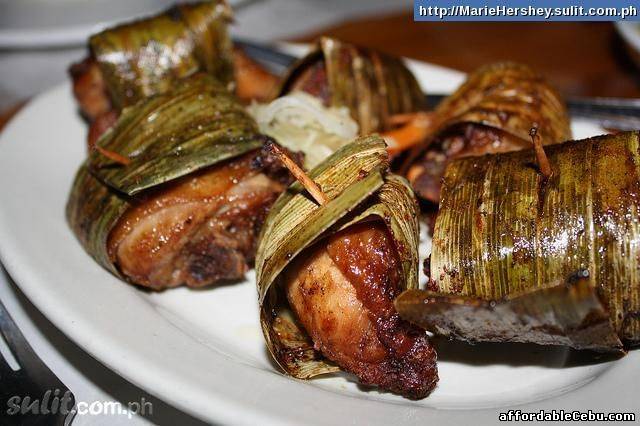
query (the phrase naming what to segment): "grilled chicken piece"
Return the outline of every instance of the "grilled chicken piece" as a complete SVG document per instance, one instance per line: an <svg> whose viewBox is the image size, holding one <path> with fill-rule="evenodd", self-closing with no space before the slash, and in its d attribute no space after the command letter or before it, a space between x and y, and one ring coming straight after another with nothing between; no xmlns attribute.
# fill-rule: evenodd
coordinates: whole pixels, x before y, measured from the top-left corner
<svg viewBox="0 0 640 426"><path fill-rule="evenodd" d="M100 115L93 121L89 127L89 131L87 137L87 142L89 150L93 149L100 136L117 123L118 115L114 109Z"/></svg>
<svg viewBox="0 0 640 426"><path fill-rule="evenodd" d="M200 287L223 281L241 279L254 259L258 233L270 207L289 182L289 176L285 169L280 168L266 151L255 151L241 157L179 179L155 191L136 203L119 221L111 232L108 243L109 254L124 275L136 284L159 289L185 284L191 287Z"/></svg>
<svg viewBox="0 0 640 426"><path fill-rule="evenodd" d="M369 222L354 225L317 244L298 257L285 273L286 294L290 305L312 339L317 350L344 369L356 375L363 384L374 385L416 399L425 397L435 386L437 381L436 354L423 331L401 319L395 310L393 300L400 291L401 268L397 253L385 225L381 222Z"/></svg>
<svg viewBox="0 0 640 426"><path fill-rule="evenodd" d="M98 64L92 57L87 57L82 61L71 66L69 70L73 85L73 92L81 111L88 121L92 122L104 114L113 110L107 87ZM279 81L278 77L274 75L248 56L240 48L235 48L233 52L234 64L234 75L236 82L236 94L241 101L249 103L253 100L266 101L275 93Z"/></svg>
<svg viewBox="0 0 640 426"><path fill-rule="evenodd" d="M78 103L83 116L88 120L90 124L87 142L90 149L104 132L114 125L120 113L113 109L111 103L105 81L97 64L93 58L89 57L71 66L69 72L72 78L74 95ZM240 100L247 103L253 100L266 101L275 94L279 79L249 57L241 49L235 48L234 53L234 74L236 82L236 94Z"/></svg>
<svg viewBox="0 0 640 426"><path fill-rule="evenodd" d="M79 105L80 110L87 120L92 122L98 117L111 111L112 107L106 85L101 71L93 58L87 57L83 61L73 64L69 69L69 73L71 77L73 86L73 93Z"/></svg>
<svg viewBox="0 0 640 426"><path fill-rule="evenodd" d="M254 100L260 102L265 102L271 100L276 94L279 82L279 78L260 65L246 54L242 49L234 48L233 52L234 66L234 77L236 84L236 96L242 101L248 103Z"/></svg>
<svg viewBox="0 0 640 426"><path fill-rule="evenodd" d="M530 143L498 129L470 123L453 128L435 141L431 145L422 155L419 159L412 164L406 175L416 193L422 198L435 203L439 203L441 182L447 163L454 159L469 156L478 156L525 149L530 147Z"/></svg>
<svg viewBox="0 0 640 426"><path fill-rule="evenodd" d="M331 95L326 68L326 62L323 60L319 60L314 64L303 71L302 71L298 78L296 78L291 88L291 92L297 90L305 92L321 100L326 107L330 106L331 102Z"/></svg>

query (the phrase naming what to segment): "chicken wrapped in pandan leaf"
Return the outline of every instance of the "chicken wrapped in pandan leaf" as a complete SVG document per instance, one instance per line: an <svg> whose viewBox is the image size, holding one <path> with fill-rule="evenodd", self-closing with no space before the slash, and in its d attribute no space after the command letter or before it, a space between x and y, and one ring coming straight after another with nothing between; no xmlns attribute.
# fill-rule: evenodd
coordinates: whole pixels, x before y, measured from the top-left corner
<svg viewBox="0 0 640 426"><path fill-rule="evenodd" d="M418 212L417 203L406 181L388 171L388 157L383 139L373 136L360 138L338 150L306 176L301 170L293 173L305 184L295 183L275 203L262 229L256 264L261 323L268 348L276 362L287 374L303 379L342 370L355 374L362 383L375 386L412 398L422 398L429 394L437 382L436 355L425 332L399 318L392 301L403 290L417 287L418 267Z"/></svg>
<svg viewBox="0 0 640 426"><path fill-rule="evenodd" d="M197 74L178 82L165 94L153 96L123 110L115 126L105 133L78 172L67 204L67 218L74 232L88 253L112 273L133 283L157 289L185 284L196 287L242 278L254 259L258 233L271 205L289 183L289 173L262 148L268 138L260 134L255 123L224 85L205 74Z"/></svg>
<svg viewBox="0 0 640 426"><path fill-rule="evenodd" d="M619 351L626 345L639 344L640 338L640 132L629 132L548 146L536 155L530 150L479 157L469 157L452 161L446 170L430 260L425 266L430 277L427 290L409 290L396 299L396 307L404 318L435 333L468 341L517 342L567 345L575 348L602 351Z"/></svg>
<svg viewBox="0 0 640 426"><path fill-rule="evenodd" d="M447 98L431 113L408 118L409 122L398 136L404 145L410 145L417 140L423 141L413 148L403 166L403 172L420 198L436 203L439 199L442 175L448 162L456 158L520 150L531 147L529 131L532 127L537 127L545 145L557 143L572 139L567 109L562 99L546 80L526 66L512 63L498 63L482 67L470 75L465 83L453 94Z"/></svg>
<svg viewBox="0 0 640 426"><path fill-rule="evenodd" d="M393 119L398 114L412 113L423 109L424 97L414 77L401 60L378 53L372 50L364 49L329 38L321 38L312 52L292 66L283 82L279 97L269 103L255 103L248 108L256 120L262 132L273 137L286 147L302 150L305 154L305 165L307 169L313 168L342 146L350 142L359 134L367 134L371 132L385 132L395 127Z"/></svg>
<svg viewBox="0 0 640 426"><path fill-rule="evenodd" d="M362 48L331 38L324 37L320 39L314 49L292 67L283 81L280 92L281 96L298 91L305 92L319 99L324 105L338 108L345 107L359 126L361 135L373 132L384 132L395 126L390 119L395 115L424 110L424 96L414 76L401 60L369 49Z"/></svg>
<svg viewBox="0 0 640 426"><path fill-rule="evenodd" d="M152 95L167 92L177 80L198 72L209 73L242 98L263 100L274 94L278 82L276 78L247 57L240 49L234 49L226 28L232 19L232 11L224 0L211 0L201 2L178 4L159 15L113 27L91 36L89 42L90 56L69 69L74 83L74 93L85 116L93 123L93 140L113 124L122 109Z"/></svg>

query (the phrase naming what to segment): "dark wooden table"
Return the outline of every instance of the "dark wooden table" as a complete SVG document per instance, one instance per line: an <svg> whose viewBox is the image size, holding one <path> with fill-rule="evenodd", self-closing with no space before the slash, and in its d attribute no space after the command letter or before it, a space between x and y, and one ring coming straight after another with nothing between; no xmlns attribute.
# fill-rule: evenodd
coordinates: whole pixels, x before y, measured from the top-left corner
<svg viewBox="0 0 640 426"><path fill-rule="evenodd" d="M299 41L310 41L319 35L326 34L360 45L375 48L397 55L405 56L468 72L484 64L495 61L510 60L528 64L548 77L564 94L592 96L640 97L640 71L634 66L626 53L625 46L611 23L414 23L411 12L389 16L351 21L295 39Z"/></svg>
<svg viewBox="0 0 640 426"><path fill-rule="evenodd" d="M364 46L373 47L392 54L414 58L468 72L486 63L504 60L511 60L528 64L548 77L564 94L587 96L640 97L640 70L634 67L626 53L623 43L611 23L415 23L410 12L380 17L370 17L342 23L315 33L298 37L295 41L310 41L323 34L332 36ZM0 128L17 109L0 113Z"/></svg>

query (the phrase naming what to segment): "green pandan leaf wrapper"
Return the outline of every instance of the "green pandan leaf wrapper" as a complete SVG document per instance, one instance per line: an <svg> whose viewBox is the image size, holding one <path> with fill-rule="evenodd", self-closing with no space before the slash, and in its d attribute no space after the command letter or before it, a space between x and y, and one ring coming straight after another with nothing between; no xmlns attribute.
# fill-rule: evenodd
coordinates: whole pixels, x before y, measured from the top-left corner
<svg viewBox="0 0 640 426"><path fill-rule="evenodd" d="M115 162L94 149L78 172L71 191L66 209L68 222L87 252L107 269L122 278L107 251L107 241L111 231L119 219L139 197L167 182L236 157L262 147L266 138L258 132L256 124L224 86L209 75L198 74L182 80L169 92L151 97L123 110L116 124L101 137L96 145L131 160L127 165Z"/></svg>
<svg viewBox="0 0 640 426"><path fill-rule="evenodd" d="M100 68L113 104L118 110L134 104L144 98L169 90L175 81L198 72L205 72L215 77L225 85L233 83L233 71L232 44L227 32L228 23L232 20L232 11L223 0L215 0L192 3L179 4L159 15L110 28L92 36L89 41L90 49Z"/></svg>
<svg viewBox="0 0 640 426"><path fill-rule="evenodd" d="M414 76L401 59L385 55L372 50L356 47L332 38L323 37L318 42L314 50L294 64L283 81L280 93L282 95L289 92L299 76L310 68L316 66L319 62L323 62L327 80L330 107L347 107L353 118L359 125L361 134L385 131L392 127L388 120L392 115L425 110L424 95Z"/></svg>
<svg viewBox="0 0 640 426"><path fill-rule="evenodd" d="M355 223L372 219L383 220L392 235L402 264L404 289L417 288L418 268L418 211L417 202L406 181L388 172L388 158L384 141L376 136L360 138L340 149L310 172L309 176L320 186L330 200L327 204L320 206L312 200L299 183L293 184L274 204L262 230L256 261L257 286L261 313L261 324L268 348L276 361L288 374L300 378L308 378L318 375L338 371L338 367L324 359L320 353L314 350L308 335L292 316L278 282L280 274L298 254L318 240Z"/></svg>
<svg viewBox="0 0 640 426"><path fill-rule="evenodd" d="M509 341L568 345L576 348L603 351L620 351L623 344L634 345L640 342L640 155L639 132L628 132L549 146L545 148L553 173L550 178L544 179L538 171L533 150L455 160L448 167L445 174L439 213L435 225L430 265L431 283L428 290L406 292L396 300L396 307L403 317L436 333L472 341Z"/></svg>

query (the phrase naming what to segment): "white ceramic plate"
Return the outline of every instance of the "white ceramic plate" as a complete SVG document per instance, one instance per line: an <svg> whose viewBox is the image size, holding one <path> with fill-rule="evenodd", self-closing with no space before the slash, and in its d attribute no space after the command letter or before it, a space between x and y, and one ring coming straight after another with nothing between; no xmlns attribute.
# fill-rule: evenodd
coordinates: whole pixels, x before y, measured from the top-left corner
<svg viewBox="0 0 640 426"><path fill-rule="evenodd" d="M92 34L115 23L131 20L137 17L157 13L176 3L177 0L19 0L0 0L0 48L14 49L80 46L85 45L88 37ZM232 6L240 5L241 0L231 0L227 2Z"/></svg>
<svg viewBox="0 0 640 426"><path fill-rule="evenodd" d="M0 48L11 49L78 46L86 44L88 36L112 23L132 19L138 16L155 13L173 4L176 0L15 0L0 0Z"/></svg>
<svg viewBox="0 0 640 426"><path fill-rule="evenodd" d="M143 292L121 282L97 265L83 250L65 223L64 208L72 179L85 154L85 126L77 114L68 83L35 98L0 135L0 259L27 296L58 327L92 355L140 387L201 418L219 422L271 424L295 423L328 424L343 423L448 425L473 420L476 425L495 424L499 412L519 404L523 410L550 409L612 411L628 411L637 405L635 387L640 371L637 352L614 363L585 363L576 359L576 354L565 349L523 345L470 345L438 341L440 383L431 396L415 403L390 394L360 388L350 377L341 375L304 382L285 377L273 366L265 349L259 325L253 272L244 283L205 290L176 289L160 293ZM425 89L432 92L452 91L464 77L459 73L426 64L410 63ZM577 138L600 133L601 129L585 123L573 123Z"/></svg>

